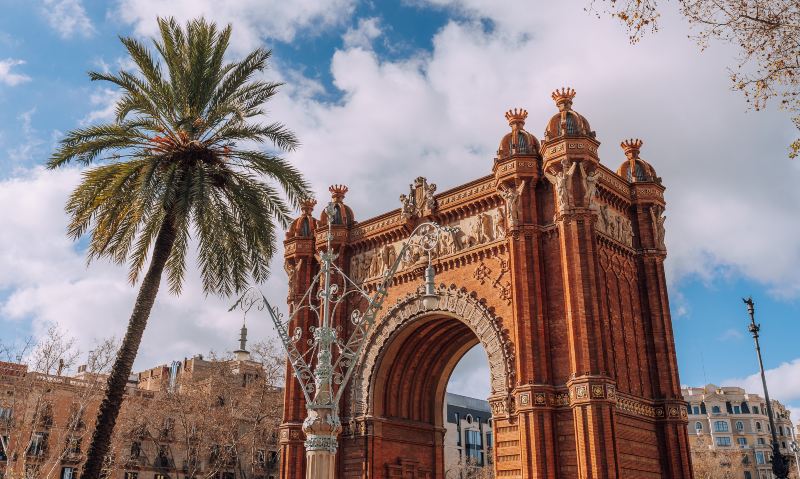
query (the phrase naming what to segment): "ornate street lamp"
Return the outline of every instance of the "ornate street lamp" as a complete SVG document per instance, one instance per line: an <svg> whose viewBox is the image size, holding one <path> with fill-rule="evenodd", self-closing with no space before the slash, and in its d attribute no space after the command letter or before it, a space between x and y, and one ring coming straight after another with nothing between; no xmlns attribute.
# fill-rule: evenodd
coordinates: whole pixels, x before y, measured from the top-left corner
<svg viewBox="0 0 800 479"><path fill-rule="evenodd" d="M332 249L332 229L328 228L326 249L318 254L320 269L300 301L291 304L288 319L269 303L264 295L252 287L230 309L240 308L246 313L254 308L267 311L287 352L288 359L304 395L308 415L304 421L307 479L333 479L335 475L335 458L341 424L338 412L342 394L363 350L366 340L387 295L387 291L402 262L415 260L413 252L419 253L419 260L427 259L422 306L429 310L436 306L438 299L435 287L432 254L442 233L453 234L457 229L427 222L417 226L403 245L393 264L389 266L371 293L347 276L335 262L338 256ZM338 308L356 304L355 309L348 316L353 328L349 338L340 337L343 328L332 326L332 319ZM296 325L290 333L292 320L303 310L313 312L318 325ZM304 342L310 347L303 353L297 345L304 337L304 326L313 337ZM333 201L326 208L327 218L334 218L336 211Z"/></svg>
<svg viewBox="0 0 800 479"><path fill-rule="evenodd" d="M754 318L754 303L751 297L742 300L746 304L750 320L749 330L754 339L761 375L772 438L772 447L773 451L772 458L772 468L773 472L778 479L787 479L789 471L788 463L780 451L771 403L768 391L763 364L759 341L760 324L756 324Z"/></svg>

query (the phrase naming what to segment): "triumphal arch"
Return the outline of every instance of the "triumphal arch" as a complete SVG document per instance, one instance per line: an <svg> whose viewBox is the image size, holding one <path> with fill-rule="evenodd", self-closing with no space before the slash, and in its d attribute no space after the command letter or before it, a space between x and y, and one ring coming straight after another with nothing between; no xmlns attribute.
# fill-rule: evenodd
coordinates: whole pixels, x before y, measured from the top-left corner
<svg viewBox="0 0 800 479"><path fill-rule="evenodd" d="M516 109L506 112L510 131L501 139L495 159L486 163L488 175L441 193L429 179L418 177L401 196L397 209L360 221L345 201L346 186L330 187L336 215L313 217L313 202L308 202L286 236L285 259L290 278L290 303L305 291L319 266L314 254L324 246L329 228L343 269L367 290L397 258L399 246L418 223L428 220L459 229L441 236L432 256L438 287L437 305L425 307L420 286L428 258L412 251L395 276L385 305L369 336L341 408L342 425L336 467L340 478L444 478L442 406L448 379L461 356L481 342L489 359L494 438L493 461L497 478L691 478L685 407L681 394L664 271L664 187L652 166L640 158L641 140L623 140L616 171L599 162L598 141L586 118L572 109L574 89L561 89L551 94L558 109L547 124L542 142L524 128L528 112ZM286 389L284 419L281 429L281 478L305 478L302 424L307 412L296 381L288 380ZM346 310L335 319L345 332L348 327Z"/></svg>

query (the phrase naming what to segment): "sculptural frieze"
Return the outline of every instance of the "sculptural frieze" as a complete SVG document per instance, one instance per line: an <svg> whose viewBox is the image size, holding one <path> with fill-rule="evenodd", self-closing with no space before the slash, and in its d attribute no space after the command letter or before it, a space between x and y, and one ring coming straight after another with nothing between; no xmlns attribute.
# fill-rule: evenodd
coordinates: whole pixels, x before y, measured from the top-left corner
<svg viewBox="0 0 800 479"><path fill-rule="evenodd" d="M604 204L599 206L598 210L599 216L598 221L596 222L598 230L615 240L629 247L633 247L633 237L634 235L631 220L624 215Z"/></svg>

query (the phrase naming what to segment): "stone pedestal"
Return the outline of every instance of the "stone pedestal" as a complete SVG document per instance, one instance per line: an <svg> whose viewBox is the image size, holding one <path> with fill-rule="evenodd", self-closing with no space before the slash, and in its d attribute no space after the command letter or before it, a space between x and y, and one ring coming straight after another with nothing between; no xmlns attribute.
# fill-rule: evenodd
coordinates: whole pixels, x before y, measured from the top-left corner
<svg viewBox="0 0 800 479"><path fill-rule="evenodd" d="M336 467L335 463L337 447L337 437L341 430L341 425L336 409L322 408L313 409L309 408L307 417L303 425L303 430L306 435L305 447L306 451L306 479L336 479Z"/></svg>

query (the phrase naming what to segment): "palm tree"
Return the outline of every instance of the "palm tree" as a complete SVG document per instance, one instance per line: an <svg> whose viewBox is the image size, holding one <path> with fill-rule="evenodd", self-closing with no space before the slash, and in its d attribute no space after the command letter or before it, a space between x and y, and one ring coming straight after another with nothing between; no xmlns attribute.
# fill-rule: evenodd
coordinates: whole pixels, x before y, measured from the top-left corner
<svg viewBox="0 0 800 479"><path fill-rule="evenodd" d="M149 256L150 261L139 290L126 333L109 378L105 397L101 405L82 478L99 478L127 382L164 270L172 294L181 293L190 239L197 243L197 260L205 292L226 296L242 290L249 282L262 282L269 274L269 261L276 248L276 222L285 227L300 200L309 194L308 185L297 170L275 154L256 150L258 143L272 142L274 152L293 150L299 144L293 133L280 123L260 124L253 118L265 114L261 106L275 95L280 84L255 78L265 68L271 52L258 48L239 61L227 63L224 59L231 35L230 25L222 29L200 18L181 26L173 19L159 19L160 37L153 40L157 57L141 42L133 38L120 38L138 71L113 74L89 72L90 79L110 82L121 89L114 122L75 130L65 136L47 164L52 169L72 163L87 165L102 161L102 165L84 171L82 181L68 199L66 210L71 218L68 233L74 240L89 232L88 261L101 257L129 265L129 280L135 285Z"/></svg>

